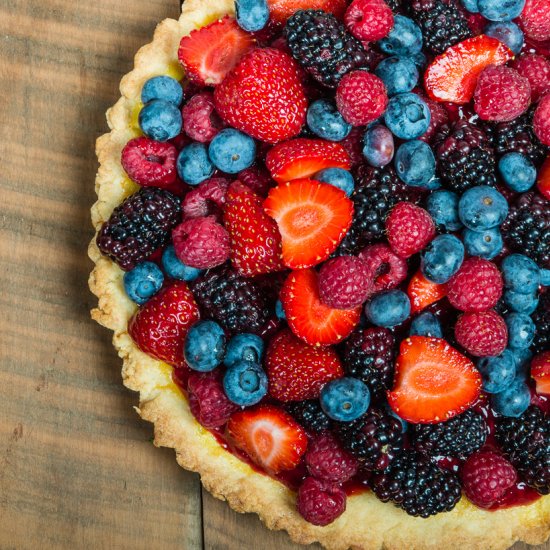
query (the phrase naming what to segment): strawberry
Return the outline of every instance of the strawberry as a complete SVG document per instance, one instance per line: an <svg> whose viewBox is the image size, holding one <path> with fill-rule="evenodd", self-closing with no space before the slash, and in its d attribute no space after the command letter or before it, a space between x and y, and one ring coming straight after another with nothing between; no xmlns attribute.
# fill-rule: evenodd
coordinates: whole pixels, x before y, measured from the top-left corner
<svg viewBox="0 0 550 550"><path fill-rule="evenodd" d="M411 303L411 314L417 313L446 296L447 290L445 284L436 284L426 279L422 273L419 270L411 279L409 283L407 292Z"/></svg>
<svg viewBox="0 0 550 550"><path fill-rule="evenodd" d="M281 238L275 222L265 212L262 205L263 199L240 182L236 180L229 188L226 198L226 204L224 214L224 222L231 239L231 249L230 254L232 265L239 274L248 277L285 269L281 255Z"/></svg>
<svg viewBox="0 0 550 550"><path fill-rule="evenodd" d="M284 183L296 179L309 177L326 168L342 168L349 171L351 164L350 158L343 146L338 143L317 139L297 138L277 145L270 150L266 157L266 165L271 174L273 179L279 183Z"/></svg>
<svg viewBox="0 0 550 550"><path fill-rule="evenodd" d="M429 65L424 76L425 89L431 99L442 102L467 103L472 99L476 87L479 74L490 65L502 65L513 58L513 53L505 44L494 38L482 34L465 40L449 48Z"/></svg>
<svg viewBox="0 0 550 550"><path fill-rule="evenodd" d="M472 362L442 339L422 336L412 336L402 341L400 348L400 354L396 362L394 387L388 394L388 401L391 407L400 417L409 422L431 424L445 421L469 409L481 394L481 375Z"/></svg>
<svg viewBox="0 0 550 550"><path fill-rule="evenodd" d="M240 59L255 43L253 37L238 26L234 18L227 16L206 26L192 31L189 35L184 36L181 40L178 52L178 57L185 70L190 81L199 85L216 85L222 82L227 73L233 69Z"/></svg>
<svg viewBox="0 0 550 550"><path fill-rule="evenodd" d="M271 340L266 355L266 366L269 382L269 394L274 398L284 402L318 398L322 387L326 382L345 376L337 353L330 347L325 348L309 346L299 339L288 329L284 329Z"/></svg>
<svg viewBox="0 0 550 550"><path fill-rule="evenodd" d="M289 17L299 10L314 9L332 13L338 18L342 18L347 6L346 0L267 0L270 12L270 16L273 21L284 25Z"/></svg>
<svg viewBox="0 0 550 550"><path fill-rule="evenodd" d="M262 141L274 143L293 137L299 133L305 121L307 106L307 101L298 65L288 54L273 48L256 48L244 55L238 64L214 90L214 99L217 112L226 123Z"/></svg>
<svg viewBox="0 0 550 550"><path fill-rule="evenodd" d="M236 412L231 416L227 425L227 435L234 446L247 454L252 461L269 472L275 474L285 470L291 470L297 466L307 447L307 436L302 428L288 413L277 407L270 405L262 405L257 407Z"/></svg>
<svg viewBox="0 0 550 550"><path fill-rule="evenodd" d="M329 184L307 179L301 179L279 185L271 189L264 203L264 208L267 214L276 220L282 239L282 247L283 261L286 266L295 269L307 268L318 264L325 260L332 254L346 234L352 222L353 214L353 204L343 191Z"/></svg>
<svg viewBox="0 0 550 550"><path fill-rule="evenodd" d="M156 359L160 360L175 366L181 366L185 364L183 353L183 343L188 330L200 317L198 308L193 296L186 283L182 281L177 281L165 287L148 301L133 315L128 324L128 332L140 350Z"/></svg>
<svg viewBox="0 0 550 550"><path fill-rule="evenodd" d="M539 191L542 195L548 199L550 199L550 154L544 162L539 171L537 181L537 187Z"/></svg>
<svg viewBox="0 0 550 550"><path fill-rule="evenodd" d="M281 291L280 296L288 323L293 333L308 344L314 346L318 346L336 344L347 337L359 322L361 311L361 306L348 310L331 308L322 303L319 294L317 273L312 269L292 271L287 278Z"/></svg>
<svg viewBox="0 0 550 550"><path fill-rule="evenodd" d="M531 365L531 377L535 380L537 393L542 394L550 394L550 351L544 351L533 358Z"/></svg>

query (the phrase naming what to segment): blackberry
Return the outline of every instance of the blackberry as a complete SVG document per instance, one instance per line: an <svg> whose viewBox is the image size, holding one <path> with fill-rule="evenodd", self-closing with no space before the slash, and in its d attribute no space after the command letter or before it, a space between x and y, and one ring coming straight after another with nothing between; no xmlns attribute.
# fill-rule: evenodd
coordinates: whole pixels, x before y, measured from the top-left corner
<svg viewBox="0 0 550 550"><path fill-rule="evenodd" d="M269 301L258 284L251 279L242 277L225 265L222 269L210 270L192 282L190 286L196 300L200 307L204 317L216 319L226 330L232 333L248 332L259 333L268 319L270 307Z"/></svg>
<svg viewBox="0 0 550 550"><path fill-rule="evenodd" d="M394 366L394 338L391 332L385 328L371 328L364 330L355 330L342 345L340 353L344 368L347 374L363 381L369 388L376 399L384 397L386 390L390 388L393 380Z"/></svg>
<svg viewBox="0 0 550 550"><path fill-rule="evenodd" d="M536 354L545 351L550 350L550 291L547 291L542 294L537 308L532 315L536 328L535 335L531 349Z"/></svg>
<svg viewBox="0 0 550 550"><path fill-rule="evenodd" d="M412 450L406 450L394 460L387 470L372 477L370 483L374 493L383 502L391 501L410 515L426 518L432 515L452 510L461 497L461 487L458 475L449 470L445 470L433 463L426 457Z"/></svg>
<svg viewBox="0 0 550 550"><path fill-rule="evenodd" d="M519 418L508 418L504 417L498 420L496 426L496 437L502 449L516 469L525 483L536 490L541 494L550 494L550 420L537 406L530 406Z"/></svg>
<svg viewBox="0 0 550 550"><path fill-rule="evenodd" d="M487 437L488 428L484 417L480 414L469 409L468 411L447 421L431 425L424 425L420 424L412 426L412 440L415 449L430 456L451 456L465 458L483 446Z"/></svg>
<svg viewBox="0 0 550 550"><path fill-rule="evenodd" d="M118 264L121 269L128 271L132 269L139 263L147 259L155 250L169 241L172 229L181 221L181 200L168 191L153 187L144 187L124 200L120 205L115 208L108 221L104 223L99 232L96 239L97 245L101 252L109 257Z"/></svg>
<svg viewBox="0 0 550 550"><path fill-rule="evenodd" d="M352 422L346 423L335 423L334 430L343 447L362 462L363 467L368 470L381 471L387 468L398 454L402 451L403 445L402 425L398 419L383 409L370 409L364 416Z"/></svg>
<svg viewBox="0 0 550 550"><path fill-rule="evenodd" d="M328 87L336 87L342 76L353 69L368 66L370 58L360 41L347 32L345 26L332 15L321 10L299 10L287 20L285 33L288 45L294 58L318 81Z"/></svg>
<svg viewBox="0 0 550 550"><path fill-rule="evenodd" d="M292 402L287 404L286 409L295 419L300 424L310 432L317 433L329 429L331 424L329 417L325 414L317 400L306 400L299 402Z"/></svg>
<svg viewBox="0 0 550 550"><path fill-rule="evenodd" d="M434 55L438 55L444 52L447 48L472 36L472 33L464 16L453 3L445 3L439 0L416 0L412 2L410 15L421 28L425 47Z"/></svg>
<svg viewBox="0 0 550 550"><path fill-rule="evenodd" d="M398 13L401 11L402 7L402 0L386 0L386 3L390 8L394 14Z"/></svg>
<svg viewBox="0 0 550 550"><path fill-rule="evenodd" d="M535 192L529 192L521 195L515 204L511 207L507 218L501 227L502 234L505 242L510 249L529 256L542 267L546 269L550 269L550 201Z"/></svg>

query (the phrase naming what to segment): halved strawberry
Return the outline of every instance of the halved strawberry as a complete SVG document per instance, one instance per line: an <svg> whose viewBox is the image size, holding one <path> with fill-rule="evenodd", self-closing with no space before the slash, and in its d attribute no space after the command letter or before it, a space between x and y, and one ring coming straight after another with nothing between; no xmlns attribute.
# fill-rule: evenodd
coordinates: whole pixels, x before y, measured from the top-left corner
<svg viewBox="0 0 550 550"><path fill-rule="evenodd" d="M344 373L338 356L332 348L326 347L313 347L306 344L295 336L290 330L284 329L271 339L266 355L266 366L269 382L269 394L276 399L284 402L318 398L322 387L329 381L343 377Z"/></svg>
<svg viewBox="0 0 550 550"><path fill-rule="evenodd" d="M425 278L421 271L418 271L411 279L409 283L407 292L411 303L411 314L417 313L446 296L447 292L447 288L445 284L437 284L430 281Z"/></svg>
<svg viewBox="0 0 550 550"><path fill-rule="evenodd" d="M538 394L550 394L550 351L544 351L533 358L531 365L531 377L536 381L536 390Z"/></svg>
<svg viewBox="0 0 550 550"><path fill-rule="evenodd" d="M227 16L206 26L192 31L188 36L184 36L181 40L178 52L178 57L191 81L201 85L217 85L223 80L227 73L233 69L240 59L255 43L254 38L238 26L234 18Z"/></svg>
<svg viewBox="0 0 550 550"><path fill-rule="evenodd" d="M292 180L309 177L326 168L342 168L346 170L350 170L351 164L349 155L343 146L337 143L319 139L298 138L275 145L266 155L266 165L274 180L281 184Z"/></svg>
<svg viewBox="0 0 550 550"><path fill-rule="evenodd" d="M282 247L283 261L286 266L295 269L301 269L314 266L327 259L337 247L349 229L353 218L353 203L343 191L331 185L308 179L301 179L279 185L271 189L264 203L264 208L267 214L276 220L282 239Z"/></svg>
<svg viewBox="0 0 550 550"><path fill-rule="evenodd" d="M270 12L271 19L281 24L285 24L289 17L299 10L314 9L332 13L338 18L342 18L347 6L346 0L267 0Z"/></svg>
<svg viewBox="0 0 550 550"><path fill-rule="evenodd" d="M515 55L505 44L494 38L482 34L463 41L450 47L442 54L435 58L426 70L424 77L425 88L430 98L441 102L468 103L473 97L479 74L490 65L503 65Z"/></svg>
<svg viewBox="0 0 550 550"><path fill-rule="evenodd" d="M231 247L230 256L233 267L242 275L247 277L285 269L281 254L281 238L276 222L265 213L263 206L263 199L239 181L235 181L230 186L227 193L224 214L224 222L231 239Z"/></svg>
<svg viewBox="0 0 550 550"><path fill-rule="evenodd" d="M283 286L280 295L288 324L294 334L311 346L318 346L335 344L346 338L359 323L361 312L361 306L351 310L333 309L322 303L319 296L318 281L317 273L311 269L290 272Z"/></svg>
<svg viewBox="0 0 550 550"><path fill-rule="evenodd" d="M445 421L467 410L478 399L481 389L481 375L472 362L442 339L419 336L412 336L402 341L400 348L400 354L396 362L394 387L388 394L388 401L391 407L400 417L409 422L431 424Z"/></svg>
<svg viewBox="0 0 550 550"><path fill-rule="evenodd" d="M227 425L227 434L234 446L247 454L252 461L271 473L278 473L285 470L290 470L297 466L307 447L307 438L303 429L288 413L277 407L270 405L262 405L255 408L238 411L231 416Z"/></svg>
<svg viewBox="0 0 550 550"><path fill-rule="evenodd" d="M537 187L539 191L542 195L548 199L550 199L550 154L544 162L539 171L537 181Z"/></svg>

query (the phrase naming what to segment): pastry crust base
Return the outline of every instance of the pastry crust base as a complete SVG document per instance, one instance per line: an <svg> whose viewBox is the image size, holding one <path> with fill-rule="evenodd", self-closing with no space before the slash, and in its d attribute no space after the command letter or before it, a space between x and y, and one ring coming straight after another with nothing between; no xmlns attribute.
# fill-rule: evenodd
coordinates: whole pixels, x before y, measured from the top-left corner
<svg viewBox="0 0 550 550"><path fill-rule="evenodd" d="M198 424L190 412L186 400L171 379L171 367L147 356L136 347L127 333L127 323L136 308L124 292L122 272L115 263L100 254L94 239L89 246L89 256L96 265L89 279L90 290L99 298L98 307L91 312L97 322L114 331L113 343L123 361L122 375L125 386L139 393L138 415L154 424L155 445L175 448L177 462L184 468L199 473L203 484L215 497L227 501L237 512L256 512L269 529L285 529L296 543L306 544L318 541L328 549L387 550L459 549L504 550L520 539L534 545L544 542L550 536L550 495L530 505L493 512L477 509L464 498L453 511L427 519L412 518L393 505L381 503L370 492L349 497L346 512L329 526L319 527L306 522L295 510L295 494L278 481L257 472L221 447L212 434ZM152 43L140 49L135 58L135 68L121 80L120 88L122 97L106 114L111 132L98 138L96 149L100 164L95 186L98 199L90 211L96 232L118 204L138 187L128 179L120 163L121 150L128 140L138 135L137 114L140 108L140 93L143 83L152 76L166 73L179 78L184 75L177 59L177 49L182 36L234 10L233 0L186 0L179 21L166 19L157 26Z"/></svg>

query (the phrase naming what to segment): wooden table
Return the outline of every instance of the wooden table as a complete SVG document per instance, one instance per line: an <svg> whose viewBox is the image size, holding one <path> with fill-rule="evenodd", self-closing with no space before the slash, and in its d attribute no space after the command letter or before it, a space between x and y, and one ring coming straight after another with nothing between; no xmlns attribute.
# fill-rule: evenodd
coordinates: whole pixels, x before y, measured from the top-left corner
<svg viewBox="0 0 550 550"><path fill-rule="evenodd" d="M285 534L266 530L255 516L237 514L202 490L198 477L177 467L173 451L152 446L152 426L139 420L132 408L138 398L121 386L120 361L110 343L110 334L88 318L95 299L88 290L87 279L91 266L85 252L92 233L88 210L95 198L93 187L96 166L93 141L106 130L104 111L117 100L119 79L131 69L134 52L151 38L156 23L166 17L178 17L179 0L95 0L87 3L82 0L0 0L0 503L0 549L54 548L179 549L297 549Z"/></svg>

